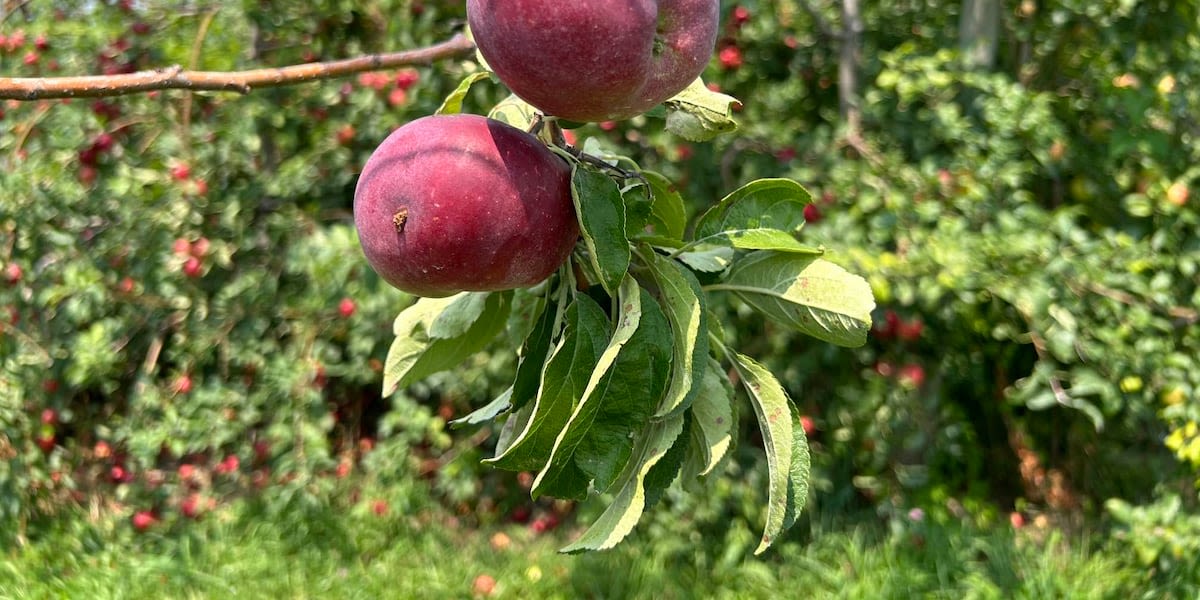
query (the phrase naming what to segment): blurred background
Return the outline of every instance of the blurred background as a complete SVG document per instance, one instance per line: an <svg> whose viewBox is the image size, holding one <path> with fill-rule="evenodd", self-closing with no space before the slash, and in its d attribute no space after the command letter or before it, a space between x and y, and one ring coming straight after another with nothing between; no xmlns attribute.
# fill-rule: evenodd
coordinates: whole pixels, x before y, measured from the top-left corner
<svg viewBox="0 0 1200 600"><path fill-rule="evenodd" d="M528 499L531 477L480 466L495 442L492 429L449 431L445 422L495 398L511 381L517 340L502 339L465 365L384 399L378 394L394 316L413 299L382 284L360 256L350 213L356 174L373 148L396 126L432 112L473 66L465 59L237 95L167 91L99 100L0 102L0 552L0 595L7 597L285 596L290 597L768 597L783 591L823 597L1196 597L1200 592L1200 523L1196 487L1200 465L1200 209L1200 2L1193 0L905 0L722 0L722 34L705 80L742 100L740 133L698 145L670 136L655 118L590 125L574 131L679 181L694 215L746 181L761 177L793 177L814 193L803 241L828 247L831 259L869 278L879 304L869 344L845 350L773 327L733 301L714 295L739 348L776 372L801 410L813 449L814 479L807 514L776 551L751 557L765 514L765 467L753 420L743 420L737 457L714 479L675 487L617 550L574 558L556 554L603 506ZM204 70L240 70L420 47L446 39L464 25L464 2L430 0L122 1L0 0L0 75L21 77L121 73L173 64ZM473 87L465 110L483 113L508 92L488 82Z"/></svg>

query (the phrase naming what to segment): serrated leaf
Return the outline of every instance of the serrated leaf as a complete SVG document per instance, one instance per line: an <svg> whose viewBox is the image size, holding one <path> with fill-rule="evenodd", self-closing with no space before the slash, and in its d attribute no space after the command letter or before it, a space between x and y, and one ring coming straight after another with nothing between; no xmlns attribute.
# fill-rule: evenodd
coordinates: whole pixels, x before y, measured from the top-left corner
<svg viewBox="0 0 1200 600"><path fill-rule="evenodd" d="M688 140L698 142L710 140L721 134L737 130L737 124L732 115L732 107L740 103L736 98L711 90L698 78L680 93L663 103L666 113L666 126L667 130Z"/></svg>
<svg viewBox="0 0 1200 600"><path fill-rule="evenodd" d="M603 310L588 296L580 294L567 310L565 331L543 372L539 392L531 407L530 417L503 452L486 461L507 470L540 470L550 455L558 434L566 424L583 394L590 376L608 340L609 324Z"/></svg>
<svg viewBox="0 0 1200 600"><path fill-rule="evenodd" d="M394 325L396 335L385 362L383 396L391 395L399 388L438 372L456 366L471 355L483 349L504 327L511 303L511 292L498 293L487 293L483 310L475 321L460 335L449 338L431 338L427 332L437 317L448 307L465 298L465 294L436 299L423 299L399 314Z"/></svg>
<svg viewBox="0 0 1200 600"><path fill-rule="evenodd" d="M651 214L651 222L657 234L665 237L682 240L685 233L687 220L685 204L675 185L665 176L653 171L641 171L650 187L652 197Z"/></svg>
<svg viewBox="0 0 1200 600"><path fill-rule="evenodd" d="M806 433L800 422L800 415L793 404L790 408L792 417L793 443L793 450L788 482L788 499L783 524L783 531L790 529L795 523L806 505L808 496L811 467L811 460Z"/></svg>
<svg viewBox="0 0 1200 600"><path fill-rule="evenodd" d="M500 122L505 123L523 131L528 131L533 124L539 112L537 109L515 95L510 95L493 107L487 116Z"/></svg>
<svg viewBox="0 0 1200 600"><path fill-rule="evenodd" d="M717 246L699 245L692 250L678 254L676 258L693 270L708 273L717 273L725 271L732 263L735 255L734 249L726 246Z"/></svg>
<svg viewBox="0 0 1200 600"><path fill-rule="evenodd" d="M569 492L582 490L585 495L590 481L599 490L607 490L630 456L629 440L631 433L641 428L652 413L666 386L670 365L670 331L667 319L649 294L630 276L622 283L619 301L618 327L592 374L583 398L558 436L550 459L534 481L533 494L567 497Z"/></svg>
<svg viewBox="0 0 1200 600"><path fill-rule="evenodd" d="M795 439L793 432L792 414L788 397L776 378L765 367L748 357L736 352L731 352L732 362L747 392L758 421L764 444L768 466L768 501L766 522L763 535L755 554L761 554L783 533L789 499L788 494Z"/></svg>
<svg viewBox="0 0 1200 600"><path fill-rule="evenodd" d="M597 171L576 165L572 177L572 195L590 262L601 278L600 282L608 293L615 296L618 288L630 264L631 253L625 230L625 215L624 202L619 188L612 178Z"/></svg>
<svg viewBox="0 0 1200 600"><path fill-rule="evenodd" d="M750 254L734 263L722 283L710 286L706 289L730 291L772 320L817 338L841 346L854 347L864 345L871 326L871 312L876 308L872 292L866 280L850 273L834 263L808 255L761 251Z"/></svg>
<svg viewBox="0 0 1200 600"><path fill-rule="evenodd" d="M708 353L707 314L700 285L694 275L674 261L661 256L653 252L649 252L651 259L648 265L652 276L661 293L662 306L671 326L673 352L671 381L668 390L654 416L659 418L688 408L699 389L703 377Z"/></svg>
<svg viewBox="0 0 1200 600"><path fill-rule="evenodd" d="M464 78L454 90L445 99L441 105L434 113L438 115L456 114L461 113L463 102L472 85L480 81L491 77L490 71L480 71L471 74Z"/></svg>
<svg viewBox="0 0 1200 600"><path fill-rule="evenodd" d="M656 464L668 454L684 429L684 415L676 415L660 422L652 423L635 442L631 457L618 480L620 487L613 501L600 516L584 533L580 538L560 550L565 553L573 553L588 550L601 550L612 548L629 534L640 519L646 505L646 478Z"/></svg>
<svg viewBox="0 0 1200 600"><path fill-rule="evenodd" d="M758 229L775 229L790 232L801 228L805 222L803 210L811 201L811 194L797 182L787 179L760 179L749 183L731 193L703 214L696 224L694 238L698 240L727 231Z"/></svg>
<svg viewBox="0 0 1200 600"><path fill-rule="evenodd" d="M693 402L691 412L693 419L692 436L694 440L692 447L697 451L695 476L705 476L712 472L728 451L732 444L735 421L732 401L733 389L725 372L718 362L709 358L707 362L699 392Z"/></svg>

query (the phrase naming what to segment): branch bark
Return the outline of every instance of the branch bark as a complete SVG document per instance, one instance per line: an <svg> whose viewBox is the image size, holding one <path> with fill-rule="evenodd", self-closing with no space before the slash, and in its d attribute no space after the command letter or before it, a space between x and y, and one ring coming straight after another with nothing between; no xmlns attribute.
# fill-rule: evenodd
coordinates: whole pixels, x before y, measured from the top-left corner
<svg viewBox="0 0 1200 600"><path fill-rule="evenodd" d="M853 143L860 139L861 127L861 114L858 95L858 76L861 59L861 38L864 26L858 0L842 0L842 30L840 38L840 47L838 71L839 101L840 113L847 126L847 138Z"/></svg>
<svg viewBox="0 0 1200 600"><path fill-rule="evenodd" d="M363 72L409 65L426 64L445 59L468 56L475 49L474 43L460 33L449 40L428 47L392 53L371 55L336 61L234 72L188 71L177 65L169 67L123 75L43 78L0 78L0 99L33 100L62 98L119 96L156 90L181 89L196 91L227 91L247 93L253 89L291 85L305 82L343 77Z"/></svg>

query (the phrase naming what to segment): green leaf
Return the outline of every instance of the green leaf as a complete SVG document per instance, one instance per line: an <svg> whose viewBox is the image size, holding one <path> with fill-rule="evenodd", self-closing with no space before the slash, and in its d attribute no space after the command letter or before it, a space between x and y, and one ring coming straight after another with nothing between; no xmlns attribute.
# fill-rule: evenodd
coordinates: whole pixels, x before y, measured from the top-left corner
<svg viewBox="0 0 1200 600"><path fill-rule="evenodd" d="M396 336L389 350L384 369L383 396L391 395L400 387L440 371L454 367L485 346L503 329L511 302L511 293L482 293L485 300L482 309L476 318L456 336L444 338L433 338L427 333L442 315L460 303L471 303L473 293L463 293L445 298L423 298L402 312L394 322L393 330ZM461 314L451 319L462 328ZM449 324L442 327L443 333L454 330Z"/></svg>
<svg viewBox="0 0 1200 600"><path fill-rule="evenodd" d="M795 442L790 402L780 383L765 367L748 357L736 352L731 352L732 362L748 394L762 433L768 465L768 501L766 522L763 535L755 554L761 554L783 533L789 499L789 487Z"/></svg>
<svg viewBox="0 0 1200 600"><path fill-rule="evenodd" d="M586 295L579 295L567 310L565 332L544 370L538 395L528 412L529 417L520 430L514 433L511 444L493 458L485 461L508 470L539 470L549 457L559 433L567 423L586 387L590 376L607 341L609 329L608 319L596 302Z"/></svg>
<svg viewBox="0 0 1200 600"><path fill-rule="evenodd" d="M467 426L479 425L493 420L499 415L512 408L511 398L514 389L510 386L495 399L483 407L474 411L463 417L450 421L449 424L455 428Z"/></svg>
<svg viewBox="0 0 1200 600"><path fill-rule="evenodd" d="M622 197L624 203L626 220L625 229L627 238L645 232L647 224L650 222L652 209L650 191L648 187L640 182L625 186L621 191Z"/></svg>
<svg viewBox="0 0 1200 600"><path fill-rule="evenodd" d="M811 468L811 459L806 434L800 422L800 415L795 406L791 405L793 440L792 458L788 482L788 497L783 524L783 531L788 530L794 525L807 503Z"/></svg>
<svg viewBox="0 0 1200 600"><path fill-rule="evenodd" d="M488 117L512 126L523 131L528 131L535 121L539 111L516 95L510 95L492 108L488 113Z"/></svg>
<svg viewBox="0 0 1200 600"><path fill-rule="evenodd" d="M802 244L790 233L779 229L755 228L724 231L699 240L708 243L725 243L734 248L748 250L771 250L803 254L820 255L824 253L823 249L813 247Z"/></svg>
<svg viewBox="0 0 1200 600"><path fill-rule="evenodd" d="M800 229L805 223L803 212L806 205L811 202L811 195L797 182L787 179L760 179L749 183L728 195L702 215L696 225L694 239L699 240L726 231L757 229L776 229L788 232Z"/></svg>
<svg viewBox="0 0 1200 600"><path fill-rule="evenodd" d="M566 497L572 491L586 493L590 481L599 490L607 489L629 458L628 434L642 427L652 413L666 386L670 362L670 331L667 319L649 294L640 288L633 278L627 276L622 284L619 299L618 327L592 373L583 397L556 440L550 459L534 481L533 494Z"/></svg>
<svg viewBox="0 0 1200 600"><path fill-rule="evenodd" d="M692 250L680 253L675 257L695 271L711 273L718 273L726 270L733 261L735 254L734 248L724 246L710 246L705 244L697 246Z"/></svg>
<svg viewBox="0 0 1200 600"><path fill-rule="evenodd" d="M560 550L565 553L574 553L589 550L600 550L612 548L629 534L640 519L646 505L647 476L658 462L662 460L674 446L684 429L684 415L675 415L665 420L651 424L635 442L631 458L616 481L620 487L613 501L596 521L575 541Z"/></svg>
<svg viewBox="0 0 1200 600"><path fill-rule="evenodd" d="M684 201L677 188L672 182L663 175L652 171L641 171L650 187L652 197L651 214L651 221L657 234L666 237L682 240L685 233L687 219Z"/></svg>
<svg viewBox="0 0 1200 600"><path fill-rule="evenodd" d="M666 110L666 126L667 130L688 140L698 142L710 140L721 134L737 130L737 124L732 115L732 107L740 103L736 98L710 90L699 77L679 94L663 103Z"/></svg>
<svg viewBox="0 0 1200 600"><path fill-rule="evenodd" d="M670 323L673 341L673 354L671 383L666 395L655 413L656 419L688 408L699 389L705 370L705 362L708 355L707 316L700 284L692 273L675 262L651 251L648 265L652 276L660 291L663 308Z"/></svg>
<svg viewBox="0 0 1200 600"><path fill-rule="evenodd" d="M601 278L600 282L609 294L614 296L631 262L631 252L625 232L625 213L622 195L615 181L607 175L576 164L572 178L573 197L590 262Z"/></svg>
<svg viewBox="0 0 1200 600"><path fill-rule="evenodd" d="M451 297L455 300L449 304L433 320L428 329L428 335L432 338L446 339L460 336L466 332L473 323L477 321L484 311L489 293L485 292L465 292Z"/></svg>
<svg viewBox="0 0 1200 600"><path fill-rule="evenodd" d="M732 403L733 389L725 372L717 361L710 358L707 363L699 392L692 404L693 427L692 432L693 441L692 448L696 450L694 476L707 476L720 462L731 447L733 439L733 428L736 422Z"/></svg>
<svg viewBox="0 0 1200 600"><path fill-rule="evenodd" d="M799 254L759 251L736 261L722 283L710 286L705 289L730 291L770 319L827 342L848 347L864 345L871 326L871 313L876 306L868 281L826 260Z"/></svg>
<svg viewBox="0 0 1200 600"><path fill-rule="evenodd" d="M649 510L657 504L668 487L680 476L689 445L693 420L690 413L683 412L684 422L683 430L673 443L668 453L654 465L646 476L644 482L646 503L644 509Z"/></svg>
<svg viewBox="0 0 1200 600"><path fill-rule="evenodd" d="M492 74L487 71L480 71L471 74L464 78L459 84L454 91L446 97L442 104L434 113L438 115L455 114L461 113L463 102L472 85L484 79L490 78Z"/></svg>
<svg viewBox="0 0 1200 600"><path fill-rule="evenodd" d="M538 390L543 369L545 365L558 321L563 317L560 313L561 304L551 300L543 310L534 327L523 343L520 355L520 360L511 390L511 402L514 408L522 407L535 397Z"/></svg>

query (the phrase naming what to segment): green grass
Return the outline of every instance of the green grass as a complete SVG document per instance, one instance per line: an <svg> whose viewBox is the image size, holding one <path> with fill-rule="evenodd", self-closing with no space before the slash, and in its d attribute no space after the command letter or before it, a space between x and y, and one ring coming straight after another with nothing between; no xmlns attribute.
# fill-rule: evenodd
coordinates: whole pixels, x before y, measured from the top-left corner
<svg viewBox="0 0 1200 600"><path fill-rule="evenodd" d="M1181 591L1155 590L1149 575L1110 546L1029 529L1014 534L1007 526L984 530L926 522L887 531L873 524L801 533L808 543L790 542L761 559L747 555L757 537L737 519L722 525L725 535L717 540L683 532L685 525L655 518L638 531L637 537L609 552L567 557L555 552L577 529L569 524L551 534L535 535L528 527L512 524L474 529L458 526L443 510L424 508L378 518L364 506L341 512L315 502L298 502L281 510L244 502L194 523L163 523L156 532L134 534L125 519L63 520L51 533L11 552L0 568L0 598L469 598L476 575L489 574L498 581L494 597L502 598L956 598L1122 598L1183 596ZM497 531L511 538L509 547L496 550L489 541Z"/></svg>

